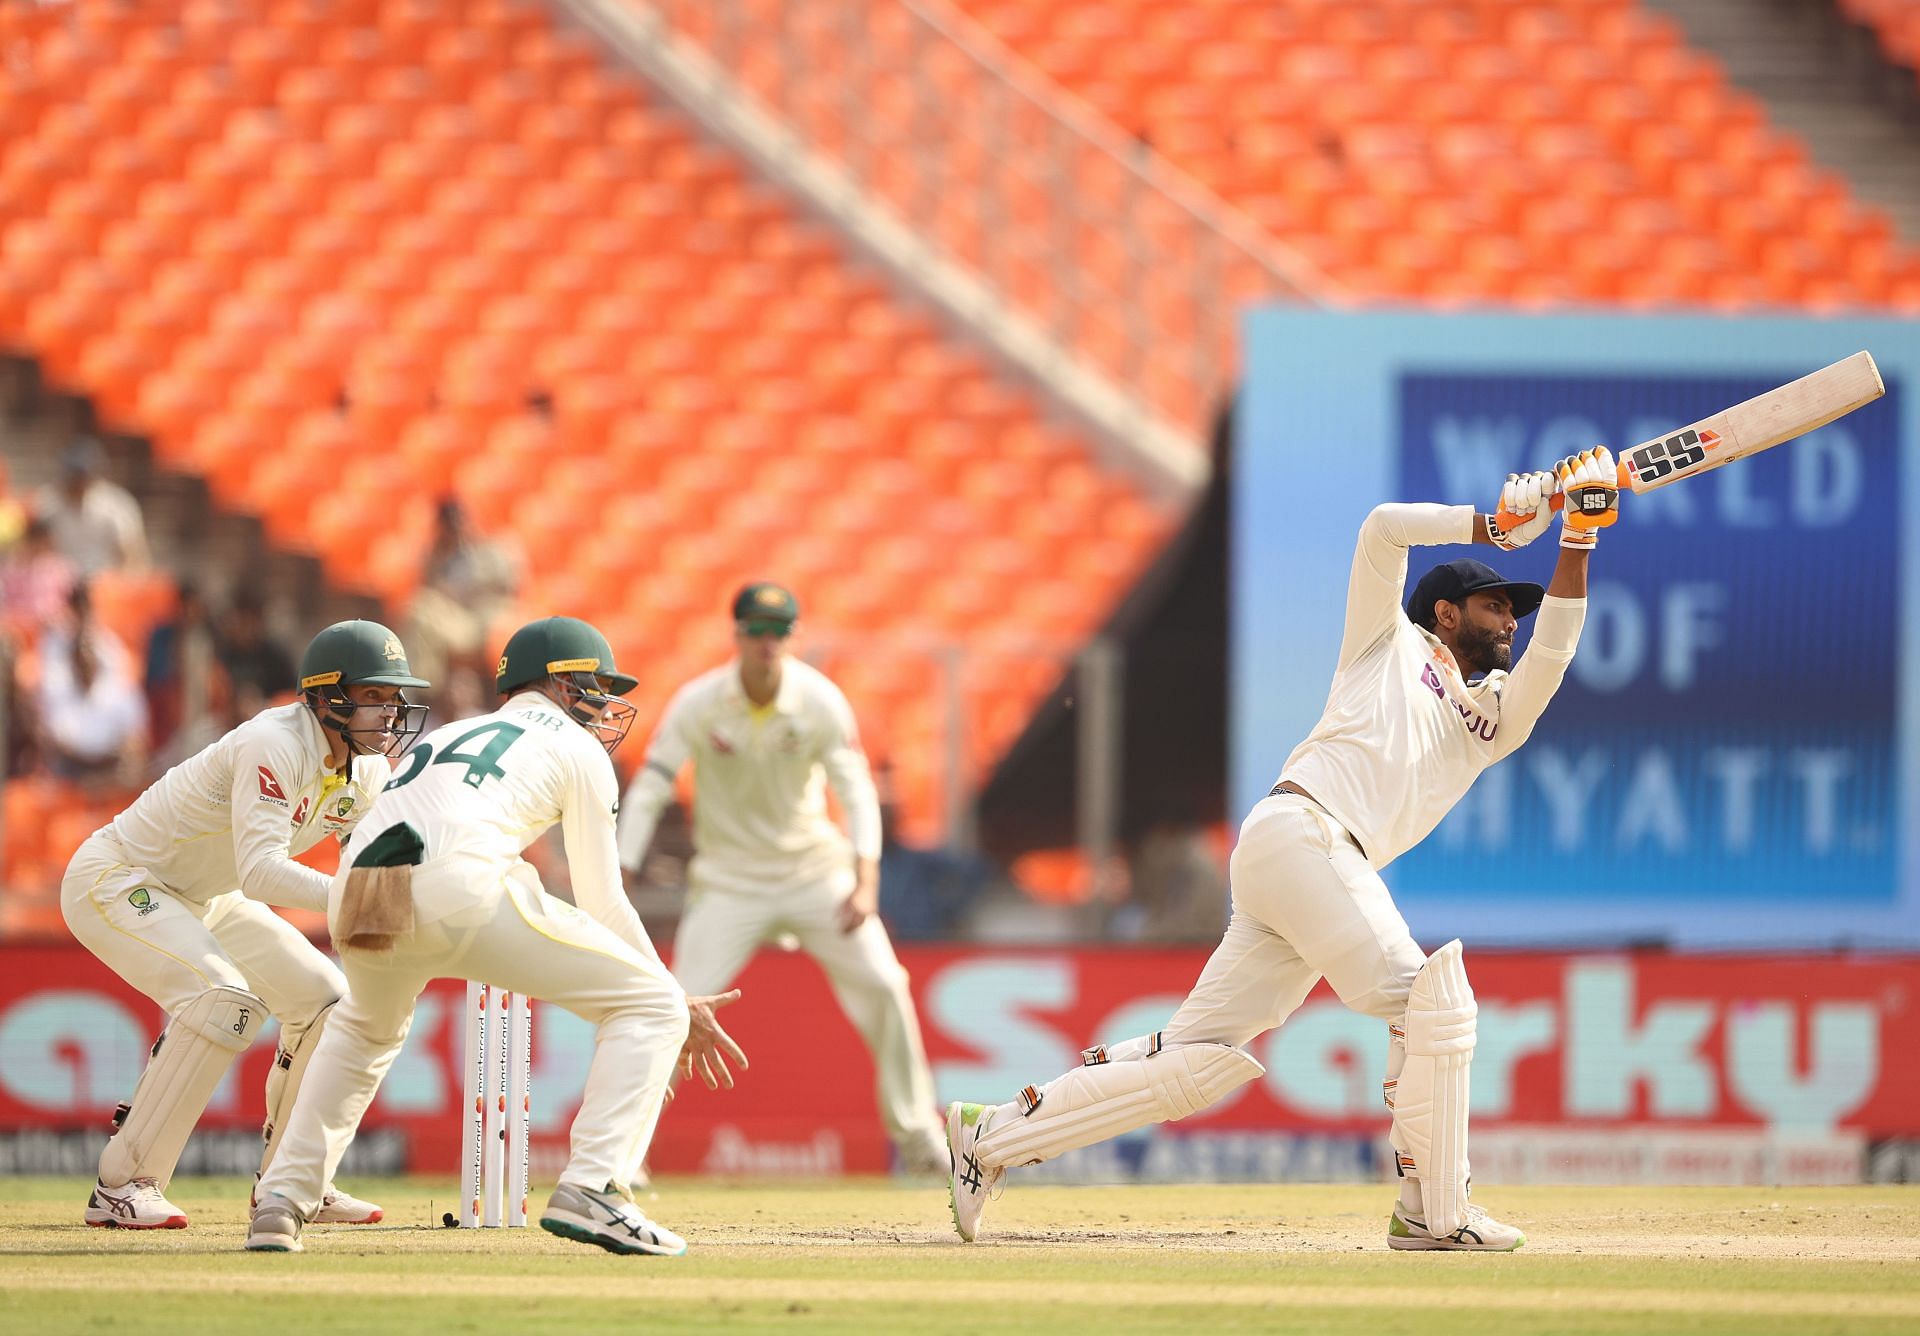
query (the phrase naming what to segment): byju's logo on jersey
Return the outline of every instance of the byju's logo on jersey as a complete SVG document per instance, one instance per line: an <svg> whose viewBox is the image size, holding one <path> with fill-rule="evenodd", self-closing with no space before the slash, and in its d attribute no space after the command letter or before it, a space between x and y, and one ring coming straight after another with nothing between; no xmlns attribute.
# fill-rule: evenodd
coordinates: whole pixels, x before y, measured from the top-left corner
<svg viewBox="0 0 1920 1336"><path fill-rule="evenodd" d="M155 911L159 906L148 887L137 887L128 896L129 903L135 908L137 914L143 917Z"/></svg>
<svg viewBox="0 0 1920 1336"><path fill-rule="evenodd" d="M280 782L268 766L257 766L260 798L264 800L276 802L284 806L288 801Z"/></svg>

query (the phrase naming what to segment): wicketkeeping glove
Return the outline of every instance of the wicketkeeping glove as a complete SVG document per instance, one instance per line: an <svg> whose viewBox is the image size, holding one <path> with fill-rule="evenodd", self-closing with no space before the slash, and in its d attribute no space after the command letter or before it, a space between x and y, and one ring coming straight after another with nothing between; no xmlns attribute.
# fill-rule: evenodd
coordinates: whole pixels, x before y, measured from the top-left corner
<svg viewBox="0 0 1920 1336"><path fill-rule="evenodd" d="M1553 516L1548 502L1557 489L1554 474L1544 471L1509 475L1502 490L1495 514L1488 517L1487 530L1491 542L1505 550L1513 550L1526 545L1545 532Z"/></svg>
<svg viewBox="0 0 1920 1336"><path fill-rule="evenodd" d="M1597 447L1560 461L1554 470L1557 487L1563 498L1563 524L1560 542L1562 546L1590 550L1596 545L1598 530L1616 523L1618 516L1618 469L1611 452L1605 447Z"/></svg>

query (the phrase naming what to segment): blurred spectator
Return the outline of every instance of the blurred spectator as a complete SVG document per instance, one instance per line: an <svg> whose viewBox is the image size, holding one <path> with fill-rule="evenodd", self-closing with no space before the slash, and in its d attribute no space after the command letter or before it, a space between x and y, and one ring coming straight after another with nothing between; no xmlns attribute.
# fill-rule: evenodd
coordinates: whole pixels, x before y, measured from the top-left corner
<svg viewBox="0 0 1920 1336"><path fill-rule="evenodd" d="M36 515L30 517L20 541L0 563L0 619L4 619L5 629L24 642L32 642L40 630L62 619L77 577L73 566L55 547L51 526L44 517Z"/></svg>
<svg viewBox="0 0 1920 1336"><path fill-rule="evenodd" d="M882 833L882 851L879 863L879 913L897 940L922 941L950 940L959 934L963 921L994 875L993 867L980 856L914 846L903 841L898 834L899 805L893 790L889 765L876 766Z"/></svg>
<svg viewBox="0 0 1920 1336"><path fill-rule="evenodd" d="M27 510L11 491L9 471L4 457L0 457L0 555L9 552L24 534L28 518Z"/></svg>
<svg viewBox="0 0 1920 1336"><path fill-rule="evenodd" d="M296 689L294 662L288 653L271 635L267 627L263 600L257 591L245 587L236 593L216 637L218 651L243 718L250 716L279 696L293 694Z"/></svg>
<svg viewBox="0 0 1920 1336"><path fill-rule="evenodd" d="M224 694L226 684L220 668L216 633L212 616L197 586L183 579L176 582L175 613L168 619L153 626L146 646L145 692L154 750L177 750L169 746L179 733L196 739L206 734L216 721L216 694Z"/></svg>
<svg viewBox="0 0 1920 1336"><path fill-rule="evenodd" d="M75 585L71 600L73 618L69 624L49 628L42 637L37 713L43 756L47 768L57 777L96 783L137 784L145 751L146 707L127 651L115 635L94 617L86 584Z"/></svg>
<svg viewBox="0 0 1920 1336"><path fill-rule="evenodd" d="M1206 828L1197 821L1166 818L1153 823L1136 844L1130 862L1131 899L1115 914L1109 929L1112 935L1153 942L1217 942L1228 919L1228 880L1212 846Z"/></svg>
<svg viewBox="0 0 1920 1336"><path fill-rule="evenodd" d="M71 445L62 456L59 481L41 489L34 509L51 524L54 544L84 578L109 569L141 570L148 564L147 542L140 508L131 494L102 476L106 454L98 442L88 437Z"/></svg>
<svg viewBox="0 0 1920 1336"><path fill-rule="evenodd" d="M502 543L484 538L475 531L458 499L447 495L437 505L435 535L424 565L421 584L414 597L405 638L416 672L430 681L444 681L451 663L463 662L491 669L486 637L493 620L509 608L520 581L520 563L516 554Z"/></svg>
<svg viewBox="0 0 1920 1336"><path fill-rule="evenodd" d="M423 734L450 722L489 712L497 703L492 690L493 684L491 677L485 677L470 664L454 665L439 678L428 678L435 684L429 689L430 706Z"/></svg>

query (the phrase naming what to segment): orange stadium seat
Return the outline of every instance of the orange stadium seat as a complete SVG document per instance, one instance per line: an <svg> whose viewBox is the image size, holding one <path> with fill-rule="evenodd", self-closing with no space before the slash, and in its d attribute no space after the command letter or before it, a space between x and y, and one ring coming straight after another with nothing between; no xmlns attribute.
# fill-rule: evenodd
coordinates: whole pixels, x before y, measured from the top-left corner
<svg viewBox="0 0 1920 1336"><path fill-rule="evenodd" d="M792 580L821 632L889 637L934 624L956 634L1082 637L1168 532L1164 513L1090 464L1084 446L904 307L831 236L632 80L603 71L593 46L522 0L474 0L456 9L419 0L274 0L257 8L190 0L174 6L83 5L76 25L0 5L0 36L25 48L1 76L0 255L0 330L126 426L152 434L159 459L203 473L220 503L260 515L277 541L317 553L332 581L402 604L417 579L437 494L458 491L484 528L513 537L529 556L528 595L605 613L621 644L650 657L645 691L660 696L726 648L717 613L733 582L752 574ZM1151 11L1150 31L1191 70L1165 110L1185 118L1167 146L1209 155L1221 185L1247 157L1209 142L1209 117L1226 115L1268 66L1221 46L1261 26L1237 11L1196 19ZM855 681L883 713L916 830L938 822L940 715L923 697L928 667L894 664ZM1114 65L1113 82L1150 97L1172 66L1142 51L1104 58L1141 27L1084 8L1000 6L1005 19L1058 44L1065 69ZM993 676L1005 698L975 701L977 765L1008 741L1049 681ZM33 824L49 841L7 848L8 867L52 869L98 813L66 808ZM116 589L113 616L135 631L159 611L158 594ZM794 33L827 69L842 60L835 26L797 23ZM1353 218L1411 217L1422 198L1410 187ZM814 97L805 114L829 138L840 99ZM1859 231L1844 210L1822 209L1818 238ZM1066 559L1080 596L1029 574ZM1327 178L1302 216L1321 217L1347 181ZM1363 89L1343 95L1372 119L1392 100ZM1325 72L1367 67L1357 50L1307 65ZM985 564L956 569L954 550L979 548ZM1293 35L1283 24L1261 52L1278 56ZM936 59L930 76L955 82L965 69ZM1041 216L1038 196L1012 201L1018 216ZM875 40L899 42L905 29L892 17Z"/></svg>

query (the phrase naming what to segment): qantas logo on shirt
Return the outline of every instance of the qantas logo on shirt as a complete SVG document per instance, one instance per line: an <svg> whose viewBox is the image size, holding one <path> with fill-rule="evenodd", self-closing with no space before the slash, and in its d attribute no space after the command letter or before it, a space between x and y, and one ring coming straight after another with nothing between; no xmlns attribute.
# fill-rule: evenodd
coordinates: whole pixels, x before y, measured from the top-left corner
<svg viewBox="0 0 1920 1336"><path fill-rule="evenodd" d="M267 766L257 766L260 797L264 800L271 801L286 805L288 800L278 779Z"/></svg>
<svg viewBox="0 0 1920 1336"><path fill-rule="evenodd" d="M716 753L729 756L734 754L735 749L731 741L718 731L710 731L709 742Z"/></svg>
<svg viewBox="0 0 1920 1336"><path fill-rule="evenodd" d="M292 818L293 824L298 825L304 821L310 804L309 797L303 796L302 801L294 811Z"/></svg>

